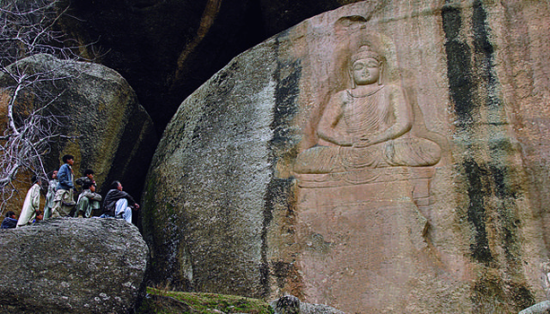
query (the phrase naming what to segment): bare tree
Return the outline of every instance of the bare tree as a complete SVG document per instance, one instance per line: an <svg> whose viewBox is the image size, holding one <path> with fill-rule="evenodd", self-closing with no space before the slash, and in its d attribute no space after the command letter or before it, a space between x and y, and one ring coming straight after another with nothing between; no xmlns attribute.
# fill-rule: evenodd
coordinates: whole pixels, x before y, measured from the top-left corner
<svg viewBox="0 0 550 314"><path fill-rule="evenodd" d="M30 69L28 63L20 60L35 55L45 53L64 59L73 59L77 57L71 53L71 47L67 47L62 34L55 30L55 24L61 15L66 13L66 9L59 0L0 0L0 77L9 82L8 86L0 90L0 105L7 107L5 119L5 129L0 139L0 213L4 212L8 200L13 197L18 173L33 173L43 178L47 177L44 165L44 159L50 151L50 145L53 141L62 137L59 130L63 117L54 114L50 108L63 91L52 92L52 90L44 87L46 82L55 84L55 80L68 79L67 72L52 68L41 71Z"/></svg>

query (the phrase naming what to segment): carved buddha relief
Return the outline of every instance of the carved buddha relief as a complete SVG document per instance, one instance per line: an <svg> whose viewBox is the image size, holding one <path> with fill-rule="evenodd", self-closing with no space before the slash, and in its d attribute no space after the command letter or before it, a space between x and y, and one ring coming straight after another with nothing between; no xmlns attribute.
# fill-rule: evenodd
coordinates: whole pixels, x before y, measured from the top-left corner
<svg viewBox="0 0 550 314"><path fill-rule="evenodd" d="M426 129L422 113L415 99L413 79L403 79L397 66L389 63L396 59L394 54L389 57L382 41L387 40L382 35L366 31L365 24L355 17L339 19L360 26L335 46L343 49L334 53L334 76L340 75L319 99L325 99L316 114L311 114L308 127L304 128L304 143L294 162L293 171L299 185L296 225L296 241L301 249L296 264L303 276L302 282L303 292L310 302L331 304L348 312L375 313L391 313L390 308L397 304L404 306L417 287L412 283L417 277L431 283L434 277L431 269L423 264L430 250L425 236L428 229L428 213L431 205L430 184L435 172L435 166L443 161L448 150L445 137Z"/></svg>
<svg viewBox="0 0 550 314"><path fill-rule="evenodd" d="M386 60L373 46L363 45L349 59L348 71L353 85L352 88L340 91L333 95L325 108L317 127L317 134L319 141L316 145L299 154L294 166L294 171L299 174L318 174L351 171L358 169L402 166L415 167L436 165L441 157L441 150L438 144L428 139L412 135L411 130L414 120L412 108L405 96L403 89L397 84L386 84L382 79Z"/></svg>
<svg viewBox="0 0 550 314"><path fill-rule="evenodd" d="M394 167L415 167L416 177L428 178L432 174L423 172L432 172L426 168L438 164L442 157L441 143L445 141L441 136L426 129L420 109L406 92L416 87L412 86L402 87L401 79L390 80L387 75L388 61L381 46L380 34L366 33L364 25L359 31L357 48L349 47L345 62L340 62L343 68L340 72L346 74L350 87L334 92L323 107L319 120L315 122L314 133L315 140L312 145L298 154L293 167L293 171L302 187L324 187L351 184L361 184L379 180L381 176L394 176L400 171L388 169ZM384 181L393 180L387 177Z"/></svg>

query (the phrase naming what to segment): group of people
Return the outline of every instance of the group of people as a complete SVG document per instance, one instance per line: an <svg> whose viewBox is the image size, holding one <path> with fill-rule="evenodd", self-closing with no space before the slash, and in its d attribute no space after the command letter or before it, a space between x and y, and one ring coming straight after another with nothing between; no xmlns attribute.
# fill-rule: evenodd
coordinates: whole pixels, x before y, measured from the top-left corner
<svg viewBox="0 0 550 314"><path fill-rule="evenodd" d="M0 228L14 228L28 225L40 220L61 217L70 217L91 218L94 210L99 211L101 207L102 196L96 192L97 187L94 178L94 170L86 169L83 177L77 179L76 183L82 186L82 190L75 203L73 194L76 190L74 183L74 173L72 167L74 163L74 155L64 155L62 159L64 164L57 170L52 172L48 187L43 215L40 210L40 200L41 180L35 174L32 178L32 185L27 194L18 220L13 211L8 211L2 223ZM117 218L124 219L128 222L132 223L132 209L139 209L139 204L127 193L123 189L122 184L118 181L113 181L103 203L103 211L99 218Z"/></svg>

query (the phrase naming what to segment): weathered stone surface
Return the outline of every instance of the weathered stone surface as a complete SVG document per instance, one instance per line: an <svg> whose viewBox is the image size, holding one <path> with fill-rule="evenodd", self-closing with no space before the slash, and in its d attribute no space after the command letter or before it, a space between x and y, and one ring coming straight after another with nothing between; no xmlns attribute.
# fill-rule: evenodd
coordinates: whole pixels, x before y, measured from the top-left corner
<svg viewBox="0 0 550 314"><path fill-rule="evenodd" d="M545 301L536 304L524 310L519 312L519 314L545 314L550 313L550 301Z"/></svg>
<svg viewBox="0 0 550 314"><path fill-rule="evenodd" d="M0 276L0 313L126 313L132 309L140 294L144 292L144 279L148 258L148 247L135 226L122 220L108 219L85 219L57 218L27 227L0 230L0 264L2 268Z"/></svg>
<svg viewBox="0 0 550 314"><path fill-rule="evenodd" d="M340 311L329 306L324 305L320 304L311 304L302 302L297 298L291 295L287 295L271 302L270 305L273 309L276 314L344 314L344 312Z"/></svg>
<svg viewBox="0 0 550 314"><path fill-rule="evenodd" d="M271 302L270 305L274 310L275 314L296 314L300 313L300 301L298 298L291 295L286 295L278 299Z"/></svg>
<svg viewBox="0 0 550 314"><path fill-rule="evenodd" d="M59 130L60 134L77 138L75 139L60 138L51 145L51 152L45 157L45 167L48 171L58 169L62 163L61 159L64 154L71 154L75 156L74 172L76 177L81 176L85 169L93 169L100 192L106 192L110 183L114 180L120 180L124 185L125 190L136 197L140 194L149 163L155 148L157 140L151 119L143 107L138 104L136 95L125 79L116 72L102 65L80 62L62 61L50 55L42 54L20 60L18 65L29 73L44 73L45 78L59 77L63 79L47 80L37 87L59 96L48 109L58 116L63 125ZM13 90L6 88L14 84L6 74L0 74L0 92L7 97L0 98L1 112L6 112L7 102ZM45 105L32 96L32 89L23 89L21 99L30 100L31 106L38 108ZM30 108L20 105L15 109L23 115ZM12 205L13 211L22 207L22 199ZM28 187L21 192L23 200L30 183ZM30 181L25 177L24 182Z"/></svg>
<svg viewBox="0 0 550 314"><path fill-rule="evenodd" d="M62 29L83 44L80 51L87 57L97 57L101 63L120 72L136 90L141 103L151 115L160 135L183 100L236 55L267 38L317 14L359 0L307 0L279 1L245 0L232 1L208 0L192 1L170 0L92 1L72 0L69 13L60 23Z"/></svg>
<svg viewBox="0 0 550 314"><path fill-rule="evenodd" d="M549 40L542 25L548 25L548 3L517 1L500 2L462 1L455 2L390 0L354 4L314 17L240 55L184 101L168 127L154 157L144 192L145 238L153 248L153 282L168 282L183 289L267 297L291 293L305 302L326 304L349 313L515 313L545 298L548 290L546 232L540 221L547 215L542 201L548 197L544 166L548 109Z"/></svg>

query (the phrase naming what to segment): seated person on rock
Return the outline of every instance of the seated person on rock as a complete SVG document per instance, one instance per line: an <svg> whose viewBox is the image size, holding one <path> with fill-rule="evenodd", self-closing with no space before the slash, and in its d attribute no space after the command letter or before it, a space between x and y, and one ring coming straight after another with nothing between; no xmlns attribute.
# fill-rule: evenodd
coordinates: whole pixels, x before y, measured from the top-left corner
<svg viewBox="0 0 550 314"><path fill-rule="evenodd" d="M111 183L111 188L107 194L104 201L103 215L100 216L103 218L109 218L107 217L120 218L125 219L127 222L132 223L132 208L137 209L140 207L128 193L124 192L122 184L118 180Z"/></svg>
<svg viewBox="0 0 550 314"><path fill-rule="evenodd" d="M96 189L95 185L90 181L86 181L82 186L83 190L80 194L78 199L75 212L74 217L81 217L90 218L92 214L93 210L98 210L101 206L100 202L102 199L102 195L95 193Z"/></svg>
<svg viewBox="0 0 550 314"><path fill-rule="evenodd" d="M0 228L2 229L15 228L17 224L17 221L15 213L12 211L8 211L6 214L4 219L1 224Z"/></svg>
<svg viewBox="0 0 550 314"><path fill-rule="evenodd" d="M315 174L351 171L356 169L401 166L417 167L434 165L439 161L441 154L439 145L427 139L414 137L410 133L413 122L413 113L401 87L397 85L389 84L385 85L382 79L384 70L385 58L367 46L362 46L349 60L349 73L353 83L353 88L338 92L332 96L323 113L317 127L318 144L298 154L294 167L294 173Z"/></svg>

